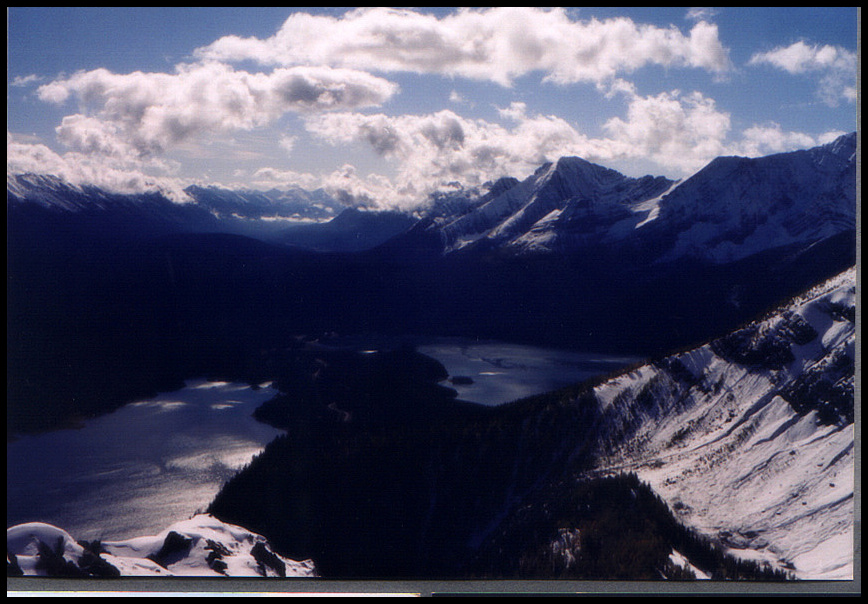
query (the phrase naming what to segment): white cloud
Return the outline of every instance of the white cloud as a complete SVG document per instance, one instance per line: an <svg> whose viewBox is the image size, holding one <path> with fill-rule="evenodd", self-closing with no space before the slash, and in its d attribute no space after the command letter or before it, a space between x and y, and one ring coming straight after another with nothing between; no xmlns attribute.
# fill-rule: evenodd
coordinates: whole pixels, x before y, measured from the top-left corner
<svg viewBox="0 0 868 604"><path fill-rule="evenodd" d="M828 45L820 46L807 44L803 40L786 47L780 47L768 52L754 54L750 61L751 65L767 63L793 74L799 74L811 71L839 70L844 71L850 71L854 69L856 64L856 55L842 48Z"/></svg>
<svg viewBox="0 0 868 604"><path fill-rule="evenodd" d="M843 48L829 45L810 45L802 40L785 47L780 47L767 52L757 53L750 58L749 65L770 65L794 75L817 75L819 79L818 95L829 105L835 106L842 100L855 103L857 97L856 76L858 57L855 53Z"/></svg>
<svg viewBox="0 0 868 604"><path fill-rule="evenodd" d="M840 131L831 131L814 137L805 133L792 131L784 131L778 123L771 123L766 125L752 127L745 130L740 141L732 146L732 152L739 155L754 157L803 149L832 142L845 133Z"/></svg>
<svg viewBox="0 0 868 604"><path fill-rule="evenodd" d="M296 13L290 16L275 35L266 39L226 36L196 51L197 57L230 62L251 60L268 65L319 64L384 72L410 72L456 76L510 85L515 78L533 71L543 71L549 79L563 83L600 81L650 65L702 68L717 73L729 70L728 52L720 41L716 25L701 21L686 35L674 27L667 28L638 24L627 18L581 21L572 21L563 8L544 9L531 7L492 7L481 9L463 9L442 18L405 9L374 7L358 9L337 17Z"/></svg>
<svg viewBox="0 0 868 604"><path fill-rule="evenodd" d="M718 15L719 11L717 8L711 7L692 7L687 10L686 19L690 21L710 21Z"/></svg>
<svg viewBox="0 0 868 604"><path fill-rule="evenodd" d="M290 170L284 170L268 167L263 167L255 171L252 180L256 186L266 189L277 188L298 187L309 190L313 190L322 186L322 178L308 173L302 173Z"/></svg>
<svg viewBox="0 0 868 604"><path fill-rule="evenodd" d="M809 147L816 144L813 138L803 133L793 132L786 132L776 123L763 126L756 126L746 129L742 134L742 140L738 146L739 155L751 157L756 157L772 153L778 153L795 149Z"/></svg>
<svg viewBox="0 0 868 604"><path fill-rule="evenodd" d="M121 129L117 124L78 114L63 117L60 127L59 125L55 130L59 141L66 147L88 154L98 154L111 157L124 158L122 157L132 158L138 155L137 151L124 141Z"/></svg>
<svg viewBox="0 0 868 604"><path fill-rule="evenodd" d="M319 175L269 167L258 168L253 175L252 182L257 187L265 189L277 188L282 189L297 187L308 190L323 189L335 198L346 205L374 208L412 209L421 202L418 198L414 198L413 203L408 203L408 197L401 197L400 187L390 180L380 175L360 175L355 167L348 163L328 173Z"/></svg>
<svg viewBox="0 0 868 604"><path fill-rule="evenodd" d="M725 151L725 142L731 126L730 115L717 109L714 101L698 92L683 94L677 90L643 98L629 88L623 87L619 90L628 97L627 119L612 118L604 124L611 148L618 158L647 158L666 168L684 173L695 170Z"/></svg>
<svg viewBox="0 0 868 604"><path fill-rule="evenodd" d="M783 131L778 124L752 127L741 133L737 141L732 136L731 115L718 109L714 100L698 92L684 93L677 90L650 96L640 96L628 82L615 82L610 95L623 95L626 100L626 116L609 119L603 126L606 137L590 138L557 116L530 115L526 104L517 102L499 110L510 127L482 120L469 120L449 111L417 116L368 115L357 113L334 113L308 118L307 128L314 135L334 145L364 141L378 153L396 164L397 176L393 182L363 180L351 170L345 170L340 178L331 178L332 186L347 185L349 189L388 205L405 208L420 204L432 192L457 181L470 187L506 175L523 178L545 162L573 154L603 164L618 161L650 161L671 176L685 176L701 168L720 154L755 156L815 146L834 136L815 138L804 133Z"/></svg>
<svg viewBox="0 0 868 604"><path fill-rule="evenodd" d="M817 139L817 144L822 145L828 144L833 142L840 137L848 133L843 131L835 130L833 131L829 131L818 136Z"/></svg>
<svg viewBox="0 0 868 604"><path fill-rule="evenodd" d="M707 10L690 10L686 16L694 23L689 32L638 23L626 18L573 20L564 8L500 7L465 9L440 17L404 9L359 8L338 17L293 13L274 36L266 39L226 37L196 51L200 63L182 64L169 73L113 73L105 69L78 72L37 87L38 98L48 103L76 106L56 129L57 139L69 151L61 155L44 146L9 141L7 166L36 167L68 175L74 183L90 178L113 189L171 184L174 165L160 158L170 150L189 160L224 158L229 151L252 162L251 140L266 134L275 138L253 146L260 160L276 145L295 157L302 133L266 131L288 112L300 115L308 134L334 146L362 143L388 162L395 177L359 174L351 164L318 176L269 166L252 169L257 185L323 187L363 204L411 207L425 200L429 193L456 181L471 186L503 176L525 177L544 162L573 154L597 163L634 162L674 177L688 174L723 154L757 155L809 146L817 139L770 124L749 128L733 143L730 115L703 93L674 90L645 96L621 76L650 65L704 69L719 76L730 68L728 53ZM526 103L514 102L499 109L499 122L465 118L450 109L416 116L361 112L384 104L398 94L397 84L362 70L446 75L512 85L516 78L535 71L556 83L591 82L610 100L623 99L623 113L601 122L601 134L592 138L558 116L534 113ZM855 73L854 56L843 49L799 44L754 56L751 65L768 64L795 74L819 74L827 94L841 98L843 76ZM269 66L270 72L251 72L220 61L246 60ZM475 100L453 89L449 101L469 107Z"/></svg>
<svg viewBox="0 0 868 604"><path fill-rule="evenodd" d="M180 65L174 73L143 73L115 74L103 69L82 72L41 86L37 93L43 101L62 104L74 97L89 116L80 115L67 118L58 131L62 141L82 150L118 151L117 139L140 155L158 153L201 134L248 130L269 124L287 112L308 112L355 109L382 104L398 90L392 82L362 72L324 67L300 67L276 69L268 74L237 71L228 66L215 63Z"/></svg>
<svg viewBox="0 0 868 604"><path fill-rule="evenodd" d="M295 147L297 140L296 136L285 135L280 138L278 145L289 155L291 155Z"/></svg>
<svg viewBox="0 0 868 604"><path fill-rule="evenodd" d="M42 79L39 75L31 74L26 76L18 76L13 79L10 85L16 87L25 87L42 81Z"/></svg>

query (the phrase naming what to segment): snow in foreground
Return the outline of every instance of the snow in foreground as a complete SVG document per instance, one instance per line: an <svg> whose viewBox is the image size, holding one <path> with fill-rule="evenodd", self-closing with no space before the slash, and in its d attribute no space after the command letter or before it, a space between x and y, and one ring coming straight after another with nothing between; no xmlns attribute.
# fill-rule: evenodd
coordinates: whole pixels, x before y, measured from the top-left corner
<svg viewBox="0 0 868 604"><path fill-rule="evenodd" d="M7 528L7 564L17 565L23 575L49 576L58 574L58 569L67 576L81 572L83 576L156 576L315 577L316 572L312 561L297 562L280 556L272 551L265 538L240 527L224 523L209 515L201 514L172 525L157 535L134 538L125 541L101 542L98 549L100 561L95 560L93 544L79 544L64 530L45 523L29 523Z"/></svg>

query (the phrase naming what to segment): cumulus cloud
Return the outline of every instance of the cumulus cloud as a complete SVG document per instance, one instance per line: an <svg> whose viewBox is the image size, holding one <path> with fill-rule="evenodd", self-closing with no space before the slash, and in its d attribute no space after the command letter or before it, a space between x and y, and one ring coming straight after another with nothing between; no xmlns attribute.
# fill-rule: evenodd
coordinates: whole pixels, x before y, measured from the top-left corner
<svg viewBox="0 0 868 604"><path fill-rule="evenodd" d="M66 147L88 154L98 154L111 157L122 158L129 158L137 156L137 152L123 137L122 129L116 124L80 114L76 114L63 117L60 125L55 130L59 141Z"/></svg>
<svg viewBox="0 0 868 604"><path fill-rule="evenodd" d="M88 115L80 114L67 118L57 131L61 140L79 150L119 152L121 143L141 155L160 153L177 144L203 133L226 132L251 129L269 124L287 112L307 112L354 109L382 104L397 91L397 86L386 80L358 71L325 67L304 67L280 68L268 73L247 73L216 62L179 66L174 73L142 73L116 74L104 69L80 72L41 86L37 92L41 100L57 104L65 103L74 98Z"/></svg>
<svg viewBox="0 0 868 604"><path fill-rule="evenodd" d="M818 139L769 124L749 128L733 143L731 116L703 93L672 90L643 96L623 76L650 65L702 69L719 76L730 69L729 55L707 10L688 10L689 31L637 23L627 18L575 20L562 8L506 7L468 8L440 17L407 9L363 7L336 17L294 12L270 39L224 37L194 52L199 62L182 64L169 73L114 73L104 68L78 72L40 85L35 91L42 102L74 107L56 129L57 139L68 151L60 155L45 146L7 140L8 166L66 175L72 183L89 181L117 191L135 187L172 187L175 165L164 159L167 152L180 150L199 159L227 134L256 136L288 113L298 114L308 136L335 146L364 144L388 162L391 177L360 173L350 164L320 175L264 166L256 168L252 182L262 186L322 187L355 204L408 208L423 202L430 193L459 182L470 187L506 175L522 178L545 162L573 154L598 163L639 161L671 176L684 176L723 154L759 155L812 145ZM559 116L534 113L521 101L499 108L499 121L473 120L448 109L420 115L362 111L381 107L398 93L398 85L372 73L408 72L466 78L510 86L520 77L537 71L545 80L562 84L591 83L611 101L623 100L623 111L600 124L601 131L590 137ZM770 64L794 74L818 74L827 93L855 73L855 56L840 48L808 46L802 43L754 56L750 65ZM294 159L305 142L304 132L272 132L275 144ZM470 107L474 101L452 89L449 101ZM267 71L247 71L232 62L256 61ZM837 87L836 99L848 93Z"/></svg>
<svg viewBox="0 0 868 604"><path fill-rule="evenodd" d="M819 78L818 94L828 105L835 106L842 100L854 103L857 97L856 82L856 75L858 59L856 54L844 48L830 45L813 45L800 41L785 47L780 47L767 52L757 53L750 58L749 65L770 65L794 75L813 75Z"/></svg>
<svg viewBox="0 0 868 604"><path fill-rule="evenodd" d="M725 152L725 142L731 127L731 115L717 109L714 100L706 97L699 92L685 94L677 90L644 97L640 96L628 85L621 85L620 92L628 97L627 118L613 117L604 124L604 129L608 135L610 148L621 158L647 158L662 166L683 173L692 171L701 167L711 159Z"/></svg>
<svg viewBox="0 0 868 604"><path fill-rule="evenodd" d="M612 118L603 124L604 137L589 137L560 117L529 113L526 104L517 102L499 110L506 125L482 120L471 120L447 110L430 114L393 116L344 112L309 117L306 128L316 136L334 145L363 142L396 165L397 177L393 180L362 178L347 168L330 176L329 184L334 190L345 185L350 197L357 194L392 207L407 208L420 204L431 192L445 188L456 181L471 187L507 175L523 178L545 162L574 154L593 162L637 161L652 162L670 176L687 176L720 155L756 156L810 147L830 140L834 135L815 137L799 132L785 131L777 124L755 126L733 136L730 114L717 108L715 101L698 92L683 93L677 90L646 96L639 95L631 84L621 81L614 84L609 92L625 99L625 116Z"/></svg>
<svg viewBox="0 0 868 604"><path fill-rule="evenodd" d="M798 148L810 147L815 144L815 140L807 134L796 132L785 132L778 123L761 126L754 126L745 130L742 134L742 140L738 145L739 154L752 157L787 151Z"/></svg>
<svg viewBox="0 0 868 604"><path fill-rule="evenodd" d="M294 187L298 187L309 190L313 190L321 187L323 182L322 177L311 174L290 170L279 169L271 167L263 167L256 170L252 177L252 181L255 185L264 189Z"/></svg>
<svg viewBox="0 0 868 604"><path fill-rule="evenodd" d="M600 81L650 65L699 68L719 73L730 69L728 52L719 39L717 26L701 20L686 35L677 29L638 24L627 18L580 21L572 21L563 8L493 7L482 9L463 9L440 18L406 9L375 7L353 10L339 17L293 13L275 35L265 39L227 36L196 50L196 57L231 62L251 60L267 65L290 65L319 64L384 72L410 72L464 77L510 85L515 78L534 71L543 72L551 80L563 83Z"/></svg>
<svg viewBox="0 0 868 604"><path fill-rule="evenodd" d="M855 67L856 55L844 49L827 45L822 46L814 45L809 45L802 40L786 47L781 47L767 52L755 54L750 60L750 64L756 64L767 63L782 69L792 74L799 74L812 71L832 69L841 70L850 70Z"/></svg>

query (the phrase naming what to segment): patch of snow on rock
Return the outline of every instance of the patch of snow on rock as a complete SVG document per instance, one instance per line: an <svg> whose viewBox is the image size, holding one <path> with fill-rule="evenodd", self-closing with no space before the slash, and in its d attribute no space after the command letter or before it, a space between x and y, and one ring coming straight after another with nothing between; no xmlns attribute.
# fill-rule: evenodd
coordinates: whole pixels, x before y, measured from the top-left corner
<svg viewBox="0 0 868 604"><path fill-rule="evenodd" d="M115 569L120 576L167 576L292 577L316 577L316 571L312 561L295 561L281 556L273 551L265 538L240 527L222 522L210 515L198 514L192 518L174 524L157 535L138 537L123 541L98 543L99 559ZM66 531L46 523L29 523L7 528L7 564L17 565L23 575L37 575L50 576L54 572L46 569L45 548L60 554L73 570L81 569L87 553L85 546L76 542Z"/></svg>

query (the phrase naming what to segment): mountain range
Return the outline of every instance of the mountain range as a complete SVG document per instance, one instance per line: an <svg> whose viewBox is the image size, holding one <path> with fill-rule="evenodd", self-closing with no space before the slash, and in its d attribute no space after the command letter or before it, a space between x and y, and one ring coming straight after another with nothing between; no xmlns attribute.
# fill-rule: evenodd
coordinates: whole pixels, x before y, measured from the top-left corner
<svg viewBox="0 0 868 604"><path fill-rule="evenodd" d="M131 195L111 193L91 186L74 186L50 175L7 174L7 214L31 206L90 219L114 217L118 224L130 223L123 233L150 234L145 224L166 232L227 232L323 251L359 251L375 247L395 237L404 245L437 238L440 253L502 249L518 254L549 252L567 253L604 245L642 253L645 261L669 262L689 256L726 264L772 248L809 244L855 228L856 163L856 133L850 133L822 147L758 158L719 157L690 177L679 181L649 176L633 178L573 156L542 165L527 179L504 178L476 189L434 196L413 213L397 220L396 212L366 212L345 206L322 190L234 190L193 185L184 190L190 200L177 204L157 193ZM305 226L332 221L332 243L318 241ZM346 245L336 234L351 232L358 244ZM96 223L90 234L105 225Z"/></svg>
<svg viewBox="0 0 868 604"><path fill-rule="evenodd" d="M631 178L579 158L561 158L524 179L505 178L481 187L433 196L411 216L342 207L322 191L257 193L190 187L190 201L180 204L157 194L121 195L34 175L7 175L7 434L65 426L198 374L259 383L276 376L302 390L304 406L289 406L286 397L265 405L260 417L298 438L280 438L222 490L208 512L265 536L282 556L314 560L322 576L447 576L597 578L604 575L743 578L768 570L805 578L852 578L858 140L854 132L822 147L758 158L721 157L680 182L658 177ZM334 331L341 334L456 335L643 356L655 360L565 390L487 410L455 401L435 383L444 377L404 350L381 361L391 369L370 379L379 357L307 356L288 343ZM628 564L614 556L605 567L594 567L615 540L607 498L626 515L654 509L620 552L653 542ZM315 395L325 386L307 380L316 357L332 367L338 414ZM725 557L735 552L758 568L735 570ZM299 534L288 530L307 521L313 526ZM303 454L309 468L289 467Z"/></svg>

